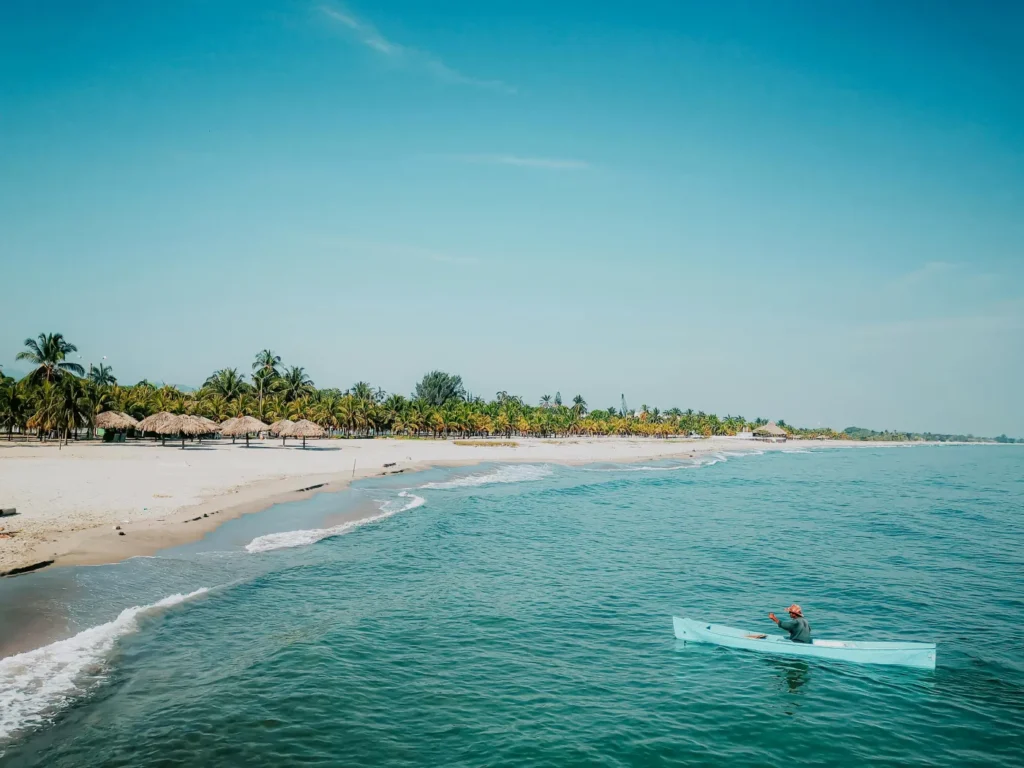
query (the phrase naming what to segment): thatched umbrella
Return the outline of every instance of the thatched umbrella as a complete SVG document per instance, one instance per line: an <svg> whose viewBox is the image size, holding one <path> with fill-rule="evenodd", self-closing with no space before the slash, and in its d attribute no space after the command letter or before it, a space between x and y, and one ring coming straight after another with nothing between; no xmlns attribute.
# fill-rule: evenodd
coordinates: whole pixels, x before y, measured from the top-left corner
<svg viewBox="0 0 1024 768"><path fill-rule="evenodd" d="M323 437L326 433L324 429L318 425L310 421L304 419L289 426L285 426L280 433L283 438L290 437L301 437L303 441L303 448L305 448L305 441L307 437L314 438L318 438Z"/></svg>
<svg viewBox="0 0 1024 768"><path fill-rule="evenodd" d="M152 415L144 419L137 425L137 429L144 433L148 432L152 432L161 436L163 443L168 432L164 428L179 417L174 414L164 411Z"/></svg>
<svg viewBox="0 0 1024 768"><path fill-rule="evenodd" d="M769 422L768 424L755 428L754 433L756 435L771 437L786 437L788 433L774 422Z"/></svg>
<svg viewBox="0 0 1024 768"><path fill-rule="evenodd" d="M276 435L280 435L283 429L289 425L294 423L287 419L282 419L277 421L276 421L270 425L269 430L272 434Z"/></svg>
<svg viewBox="0 0 1024 768"><path fill-rule="evenodd" d="M127 413L121 412L120 415L123 419L126 425L126 428L138 428L139 422L133 417Z"/></svg>
<svg viewBox="0 0 1024 768"><path fill-rule="evenodd" d="M219 427L219 430L222 435L230 435L230 431L225 430L230 430L231 426L238 420L238 417L231 417L221 423ZM235 436L231 435L233 444L235 441Z"/></svg>
<svg viewBox="0 0 1024 768"><path fill-rule="evenodd" d="M147 431L153 431L160 435L163 443L168 435L181 436L183 450L185 446L185 438L189 436L199 436L215 432L218 428L216 424L198 416L185 414L181 415L171 414L166 414L167 418L156 420L148 427ZM140 424L140 428L146 425L147 419Z"/></svg>
<svg viewBox="0 0 1024 768"><path fill-rule="evenodd" d="M133 424L126 422L126 417L121 413L114 411L106 411L97 415L94 422L96 428L107 430L115 430L126 429Z"/></svg>
<svg viewBox="0 0 1024 768"><path fill-rule="evenodd" d="M200 416L195 416L201 423L207 427L207 432L203 434L212 434L220 432L221 426L216 422L206 417Z"/></svg>
<svg viewBox="0 0 1024 768"><path fill-rule="evenodd" d="M238 435L245 435L246 441L246 446L248 447L250 434L265 431L269 429L268 425L253 417L249 416L244 416L229 420L222 425L220 430L222 434L234 437Z"/></svg>

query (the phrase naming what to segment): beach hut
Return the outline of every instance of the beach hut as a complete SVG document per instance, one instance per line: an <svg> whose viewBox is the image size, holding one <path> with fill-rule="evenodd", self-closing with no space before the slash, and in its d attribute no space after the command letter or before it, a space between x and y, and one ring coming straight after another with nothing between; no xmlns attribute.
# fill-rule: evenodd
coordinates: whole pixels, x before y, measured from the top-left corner
<svg viewBox="0 0 1024 768"><path fill-rule="evenodd" d="M754 429L754 433L755 439L759 439L772 442L784 442L787 437L787 432L781 428L774 422L770 422Z"/></svg>
<svg viewBox="0 0 1024 768"><path fill-rule="evenodd" d="M220 430L222 435L230 435L233 439L239 435L244 435L246 439L246 446L248 447L250 434L266 431L269 429L268 425L259 420L249 416L244 416L230 419L221 426Z"/></svg>
<svg viewBox="0 0 1024 768"><path fill-rule="evenodd" d="M322 438L326 433L324 429L318 425L310 421L304 419L288 426L287 424L279 433L283 438L292 437L301 437L303 441L302 446L305 449L305 442L307 437L312 438Z"/></svg>

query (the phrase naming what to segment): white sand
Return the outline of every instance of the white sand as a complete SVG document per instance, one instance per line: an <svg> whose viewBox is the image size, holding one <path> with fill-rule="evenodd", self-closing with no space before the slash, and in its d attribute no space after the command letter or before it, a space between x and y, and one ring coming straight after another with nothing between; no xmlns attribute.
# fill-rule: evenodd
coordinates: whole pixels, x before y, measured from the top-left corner
<svg viewBox="0 0 1024 768"><path fill-rule="evenodd" d="M405 468L411 470L436 465L518 461L564 463L625 462L730 450L797 449L800 444L774 445L724 438L698 441L621 438L568 438L556 440L517 439L518 447L460 446L445 440L310 440L306 451L291 442L283 449L279 440L253 441L251 448L225 440L180 448L148 441L123 444L74 443L59 450L55 445L0 442L0 508L17 507L18 516L0 518L0 526L15 536L0 539L0 572L52 558L60 563L113 561L197 538L220 522L293 496L297 489L328 481L328 490L337 490L349 482L355 462L357 478ZM182 525L192 515L217 515ZM112 528L120 524L127 535L121 538ZM384 470L383 465L394 462L398 466Z"/></svg>

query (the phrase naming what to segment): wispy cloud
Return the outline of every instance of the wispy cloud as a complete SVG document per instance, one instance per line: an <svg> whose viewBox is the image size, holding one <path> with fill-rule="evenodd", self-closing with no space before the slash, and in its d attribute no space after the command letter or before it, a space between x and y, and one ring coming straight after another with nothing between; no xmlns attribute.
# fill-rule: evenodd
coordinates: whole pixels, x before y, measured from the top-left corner
<svg viewBox="0 0 1024 768"><path fill-rule="evenodd" d="M478 259L474 257L460 256L456 256L440 253L431 253L426 256L429 260L441 263L445 263L461 265L471 265L479 263Z"/></svg>
<svg viewBox="0 0 1024 768"><path fill-rule="evenodd" d="M514 155L492 154L463 154L451 156L457 159L466 162L481 164L506 165L557 170L586 170L592 168L588 162L572 159L526 157Z"/></svg>
<svg viewBox="0 0 1024 768"><path fill-rule="evenodd" d="M916 269L897 278L893 283L895 286L902 287L921 284L937 278L949 275L958 269L958 265L953 263L942 261L931 261Z"/></svg>
<svg viewBox="0 0 1024 768"><path fill-rule="evenodd" d="M468 76L449 66L432 54L406 46L388 39L369 21L358 17L347 10L335 6L322 5L318 9L332 22L347 29L360 43L387 58L402 65L422 70L441 81L456 84L473 86L512 94L516 93L516 88L498 80L481 79Z"/></svg>
<svg viewBox="0 0 1024 768"><path fill-rule="evenodd" d="M387 259L397 259L411 261L429 261L457 265L473 265L481 263L477 257L438 251L433 249L397 243L392 243L333 236L314 236L309 239L309 243L319 248L332 249L343 249L348 252Z"/></svg>
<svg viewBox="0 0 1024 768"><path fill-rule="evenodd" d="M992 334L1009 332L1014 333L1024 330L1024 299L1015 298L993 303L971 312L963 312L946 315L935 315L912 319L863 325L853 329L854 336L867 339L874 343L886 340L897 341L906 337L933 336L938 339L944 339L948 345L953 337L970 336L992 342Z"/></svg>

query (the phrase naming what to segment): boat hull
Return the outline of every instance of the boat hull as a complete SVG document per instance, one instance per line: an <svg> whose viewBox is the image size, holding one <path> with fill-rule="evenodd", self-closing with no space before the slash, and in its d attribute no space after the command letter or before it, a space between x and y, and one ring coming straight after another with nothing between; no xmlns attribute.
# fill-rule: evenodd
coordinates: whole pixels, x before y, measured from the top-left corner
<svg viewBox="0 0 1024 768"><path fill-rule="evenodd" d="M675 636L680 640L785 656L823 659L865 664L906 666L934 670L936 662L936 645L928 643L896 642L870 642L815 640L811 644L795 643L783 636L770 635L760 638L744 630L677 617L673 617Z"/></svg>

